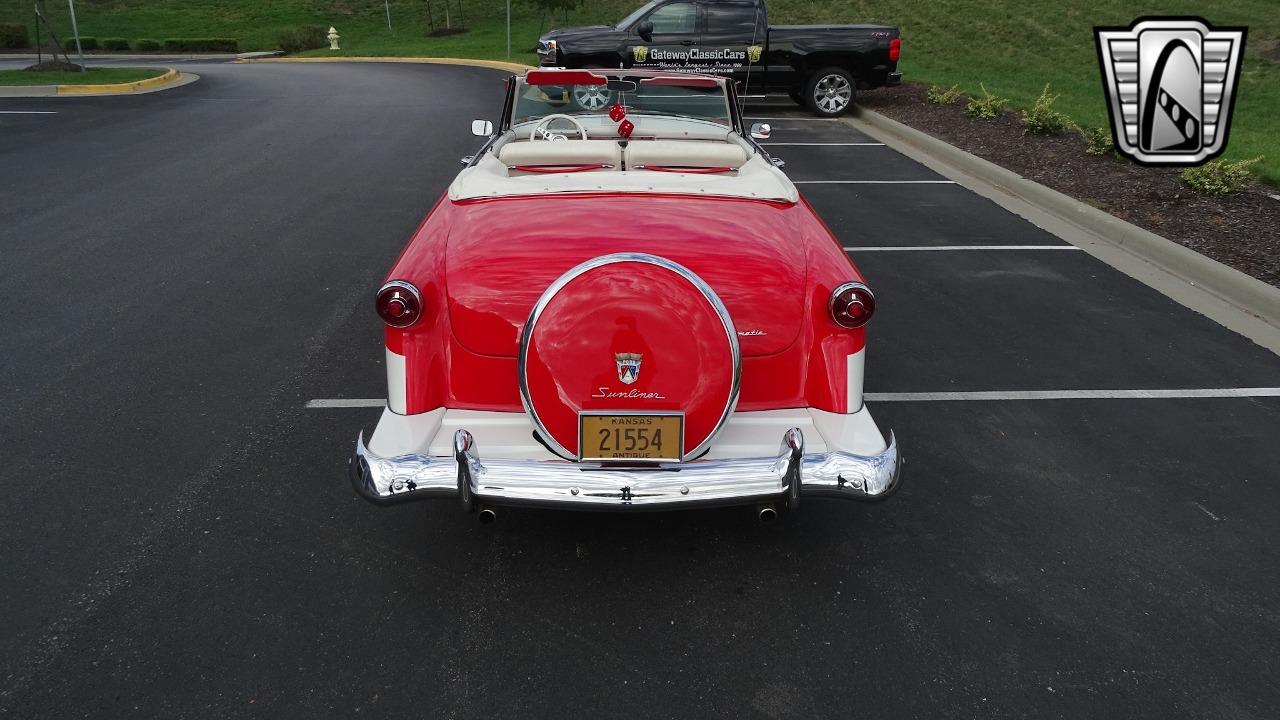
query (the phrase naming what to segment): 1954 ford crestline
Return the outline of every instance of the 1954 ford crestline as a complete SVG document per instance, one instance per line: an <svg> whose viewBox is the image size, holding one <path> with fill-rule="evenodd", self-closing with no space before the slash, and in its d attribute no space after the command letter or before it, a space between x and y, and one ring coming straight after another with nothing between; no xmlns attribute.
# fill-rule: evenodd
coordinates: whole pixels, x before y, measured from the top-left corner
<svg viewBox="0 0 1280 720"><path fill-rule="evenodd" d="M500 123L476 122L476 132L488 138L415 233L376 297L385 328L388 402L373 435L358 440L349 466L352 484L363 497L378 504L429 498L452 498L468 511L504 504L621 511L755 503L767 517L812 495L876 501L898 487L901 461L893 435L884 437L862 401L866 327L875 309L874 296L824 224L754 138L767 136L767 127L744 129L732 87L720 78L635 71L535 70L509 80ZM603 92L617 101L610 107L577 101Z"/></svg>

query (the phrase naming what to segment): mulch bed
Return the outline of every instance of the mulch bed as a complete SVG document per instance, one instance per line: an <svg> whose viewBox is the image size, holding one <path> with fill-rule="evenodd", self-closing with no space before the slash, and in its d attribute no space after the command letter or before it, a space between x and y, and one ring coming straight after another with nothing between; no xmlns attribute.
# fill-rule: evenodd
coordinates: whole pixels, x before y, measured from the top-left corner
<svg viewBox="0 0 1280 720"><path fill-rule="evenodd" d="M1019 112L1008 112L992 120L974 120L963 114L964 98L952 105L927 103L925 85L908 84L861 94L860 104L1058 191L1080 200L1280 288L1280 189L1257 185L1235 195L1211 196L1198 193L1183 182L1178 170L1143 167L1113 155L1087 156L1083 138L1075 132L1049 137L1024 134Z"/></svg>

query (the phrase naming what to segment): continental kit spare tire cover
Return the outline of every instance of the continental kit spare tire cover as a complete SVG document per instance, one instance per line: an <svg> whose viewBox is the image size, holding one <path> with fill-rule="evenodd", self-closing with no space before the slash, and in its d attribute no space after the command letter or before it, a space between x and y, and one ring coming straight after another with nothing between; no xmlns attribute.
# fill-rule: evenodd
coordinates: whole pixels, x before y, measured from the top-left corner
<svg viewBox="0 0 1280 720"><path fill-rule="evenodd" d="M684 434L681 459L693 459L703 454L736 405L741 369L737 333L723 304L708 285L688 269L665 258L644 254L625 253L598 257L568 271L549 286L537 302L522 332L519 361L520 387L523 401L539 434L555 452L569 459L580 458L579 412L616 412L624 414L683 412Z"/></svg>

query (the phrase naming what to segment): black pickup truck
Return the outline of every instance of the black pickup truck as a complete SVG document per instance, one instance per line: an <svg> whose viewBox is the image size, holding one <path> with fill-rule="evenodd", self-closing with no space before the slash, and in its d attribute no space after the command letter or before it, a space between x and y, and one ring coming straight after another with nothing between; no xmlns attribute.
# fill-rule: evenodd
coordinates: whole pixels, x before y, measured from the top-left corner
<svg viewBox="0 0 1280 720"><path fill-rule="evenodd" d="M814 25L798 26L768 25L764 0L652 0L613 26L606 25L552 30L539 40L538 53L542 67L592 68L590 67L663 69L733 75L742 96L762 95L768 92L785 92L818 115L833 117L846 113L856 100L856 90L898 84L902 79L897 67L900 51L900 33L897 27L881 25Z"/></svg>

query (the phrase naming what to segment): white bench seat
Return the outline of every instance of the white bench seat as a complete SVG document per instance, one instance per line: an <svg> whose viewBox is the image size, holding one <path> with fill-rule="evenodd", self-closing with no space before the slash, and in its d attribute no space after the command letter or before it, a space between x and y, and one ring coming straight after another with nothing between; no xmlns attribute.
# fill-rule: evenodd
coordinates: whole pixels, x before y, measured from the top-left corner
<svg viewBox="0 0 1280 720"><path fill-rule="evenodd" d="M726 167L738 170L749 159L745 149L736 144L724 142L646 140L629 142L625 152L626 169L641 169L646 166L702 168Z"/></svg>
<svg viewBox="0 0 1280 720"><path fill-rule="evenodd" d="M621 166L622 151L617 141L611 140L575 140L553 141L536 140L507 142L499 149L498 159L509 168L520 166L570 166L600 164L616 168Z"/></svg>

